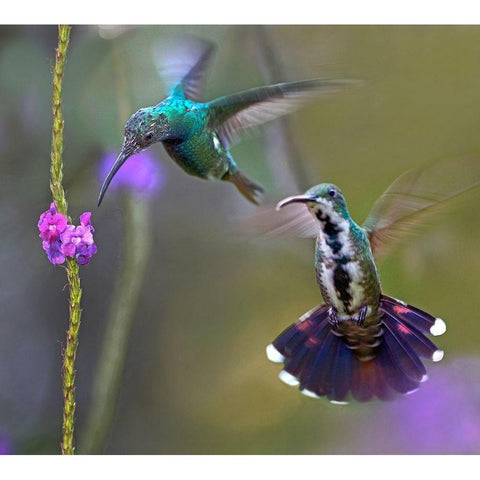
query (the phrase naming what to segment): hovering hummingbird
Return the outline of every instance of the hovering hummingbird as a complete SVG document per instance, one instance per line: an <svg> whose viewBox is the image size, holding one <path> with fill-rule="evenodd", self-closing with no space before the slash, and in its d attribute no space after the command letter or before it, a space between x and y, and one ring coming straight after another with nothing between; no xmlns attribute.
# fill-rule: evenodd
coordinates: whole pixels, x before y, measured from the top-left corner
<svg viewBox="0 0 480 480"><path fill-rule="evenodd" d="M161 142L171 158L189 174L208 180L222 180L232 182L247 199L256 204L264 189L240 171L229 150L242 132L292 111L317 93L326 93L353 84L352 80L314 79L259 87L222 97L206 103L199 102L206 70L211 61L215 48L210 42L197 42L197 48L200 44L202 52L191 68L173 86L171 95L158 104L138 110L126 123L122 150L102 186L98 201L99 206L113 176L129 157L153 144Z"/></svg>
<svg viewBox="0 0 480 480"><path fill-rule="evenodd" d="M399 177L375 203L363 226L357 225L350 216L344 196L336 185L325 183L310 188L305 194L286 198L277 204L277 209L294 210L277 224L276 232L284 233L293 230L304 236L316 236L315 263L316 278L325 303L307 312L295 323L282 332L266 349L268 358L272 361L285 364L278 377L289 385L298 386L303 394L315 397L326 397L333 403L348 403L349 395L359 401L367 401L375 397L386 400L399 393L406 394L415 391L428 377L420 357L439 362L445 354L425 335L441 335L447 330L443 320L383 293L375 259L386 252L394 240L448 200L480 185L480 165L478 161L456 159L413 170Z"/></svg>

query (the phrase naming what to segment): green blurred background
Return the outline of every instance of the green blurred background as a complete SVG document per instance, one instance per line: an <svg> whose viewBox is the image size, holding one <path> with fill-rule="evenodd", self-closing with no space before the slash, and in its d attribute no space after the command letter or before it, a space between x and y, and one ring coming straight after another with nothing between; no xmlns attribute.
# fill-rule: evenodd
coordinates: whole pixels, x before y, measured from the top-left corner
<svg viewBox="0 0 480 480"><path fill-rule="evenodd" d="M396 177L408 169L437 159L480 152L478 117L480 101L480 26L158 26L119 28L73 26L64 82L65 185L72 219L91 209L99 252L82 271L83 315L77 359L77 444L81 452L81 436L88 410L111 292L122 261L123 211L121 197L110 191L100 209L95 206L100 184L96 174L100 157L106 150L121 149L124 122L115 89L116 61L121 60L132 111L159 102L166 93L151 59L151 43L190 33L219 43L218 55L208 78L205 100L269 82L331 76L363 79L362 87L322 98L233 148L234 157L245 172L265 186L271 201L325 181L337 183L345 194L352 216L361 223L375 200ZM185 175L156 144L152 149L164 165L168 182L150 208L153 248L136 313L115 419L103 452L114 454L227 454L404 453L395 443L368 448L368 442L388 417L379 403L341 407L303 396L277 379L280 368L267 361L264 348L279 332L321 301L313 270L313 241L298 239L252 239L236 234L235 221L256 210L228 183L211 184ZM0 403L0 432L10 439L16 453L58 453L61 427L61 349L68 321L64 271L49 264L42 250L36 223L50 202L51 80L57 36L56 26L4 26L0 28L0 220L2 228L1 268ZM446 353L443 363L428 366L432 372L445 368L458 357L479 355L478 280L480 274L479 235L479 192L468 193L418 237L399 246L380 266L384 291L447 320L448 332L436 342ZM286 148L278 149L279 135L286 140Z"/></svg>

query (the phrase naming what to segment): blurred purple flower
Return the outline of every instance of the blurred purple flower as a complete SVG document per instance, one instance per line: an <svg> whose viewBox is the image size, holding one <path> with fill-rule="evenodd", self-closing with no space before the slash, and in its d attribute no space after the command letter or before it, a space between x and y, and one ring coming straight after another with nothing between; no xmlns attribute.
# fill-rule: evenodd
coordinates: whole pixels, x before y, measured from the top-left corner
<svg viewBox="0 0 480 480"><path fill-rule="evenodd" d="M52 203L49 210L41 214L38 224L40 232L39 236L42 238L42 246L46 253L49 260L52 264L60 264L64 263L66 257L75 257L80 265L87 265L93 255L97 252L97 248L94 244L93 235L94 229L90 222L91 212L84 212L80 217L81 226L68 225L66 217L56 211L54 203Z"/></svg>
<svg viewBox="0 0 480 480"><path fill-rule="evenodd" d="M112 180L109 188L113 190L117 190L121 188L126 188L132 190L136 193L145 196L152 196L156 193L161 190L165 183L165 173L163 168L157 159L147 149L129 158L119 170ZM99 181L103 182L119 154L111 151L104 154L100 161L98 172Z"/></svg>
<svg viewBox="0 0 480 480"><path fill-rule="evenodd" d="M435 377L414 395L398 412L398 434L400 441L409 442L413 441L421 453L446 453L457 454L480 453L480 360L476 358L465 358L456 360L436 373Z"/></svg>
<svg viewBox="0 0 480 480"><path fill-rule="evenodd" d="M11 443L6 435L0 433L0 455L9 455L14 454L14 452Z"/></svg>
<svg viewBox="0 0 480 480"><path fill-rule="evenodd" d="M354 442L358 444L355 449L356 453L385 454L480 454L480 358L472 357L470 358L458 358L433 370L428 381L416 392L393 402L384 404L375 412L373 417L363 420L359 436Z"/></svg>
<svg viewBox="0 0 480 480"><path fill-rule="evenodd" d="M40 235L39 235L42 240L51 244L59 240L61 233L66 229L67 225L67 218L63 215L57 212L56 208L54 203L52 202L49 210L41 214L40 219L39 217L38 227L40 231Z"/></svg>

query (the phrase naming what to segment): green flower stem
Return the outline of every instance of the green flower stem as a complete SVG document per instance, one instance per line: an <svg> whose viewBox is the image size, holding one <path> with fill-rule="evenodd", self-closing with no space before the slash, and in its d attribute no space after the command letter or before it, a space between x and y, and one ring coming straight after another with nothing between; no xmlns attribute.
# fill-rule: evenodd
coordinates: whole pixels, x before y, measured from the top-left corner
<svg viewBox="0 0 480 480"><path fill-rule="evenodd" d="M67 337L66 345L63 352L63 365L62 370L64 403L62 437L61 448L62 454L74 454L74 444L73 440L75 407L75 361L81 316L80 302L82 293L80 285L79 266L74 259L68 258L66 269L70 293L69 308L70 322ZM58 46L56 50L56 61L53 74L53 86L52 107L53 115L50 186L54 202L58 212L68 217L68 205L62 184L63 174L63 133L64 121L61 108L62 100L62 84L71 28L70 26L60 25L58 31Z"/></svg>
<svg viewBox="0 0 480 480"><path fill-rule="evenodd" d="M128 349L128 341L135 318L135 312L144 278L151 247L151 236L149 230L149 204L147 199L136 198L128 193L124 198L125 203L124 214L125 223L124 227L125 233L123 246L122 265L112 298L97 370L93 385L92 400L85 430L81 443L81 453L96 454L101 453L111 427Z"/></svg>
<svg viewBox="0 0 480 480"><path fill-rule="evenodd" d="M78 344L78 337L81 319L81 309L80 304L82 292L80 287L79 266L75 259L67 258L67 275L70 293L69 309L70 317L70 324L68 329L66 346L63 352L63 366L62 370L63 382L64 407L63 416L63 426L62 433L63 437L61 445L62 454L67 455L74 455L74 417L76 404L75 401L75 364L76 352Z"/></svg>
<svg viewBox="0 0 480 480"><path fill-rule="evenodd" d="M64 121L61 109L62 97L62 83L71 27L69 26L59 25L58 45L56 52L56 60L53 77L53 90L52 103L53 119L52 138L51 161L51 175L50 186L57 211L66 216L68 207L64 190L62 185L63 173L63 163L62 159L63 147L63 133Z"/></svg>

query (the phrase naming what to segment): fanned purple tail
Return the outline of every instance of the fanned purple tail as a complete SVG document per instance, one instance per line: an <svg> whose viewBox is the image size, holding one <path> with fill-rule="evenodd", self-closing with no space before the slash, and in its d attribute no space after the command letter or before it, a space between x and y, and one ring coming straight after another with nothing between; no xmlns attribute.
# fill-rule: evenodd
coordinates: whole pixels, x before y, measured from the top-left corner
<svg viewBox="0 0 480 480"><path fill-rule="evenodd" d="M278 336L267 348L267 356L271 360L285 365L279 376L285 383L299 387L303 394L315 397L326 397L333 403L348 403L349 396L363 403L376 397L382 400L387 400L399 394L406 394L414 391L427 379L426 370L420 358L425 358L435 362L441 360L443 353L424 334L441 335L445 330L445 323L423 311L382 294L378 311L378 323L368 327L359 327L355 321L342 321L338 326L332 321L330 306L323 305L308 312Z"/></svg>

